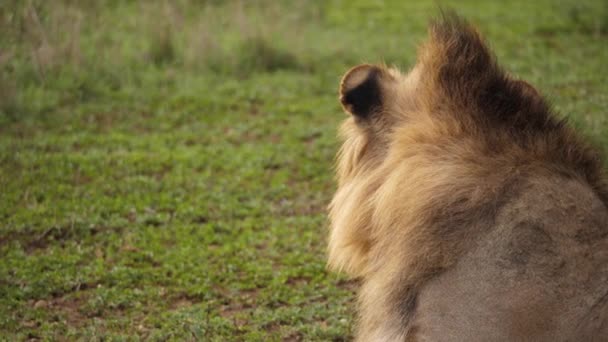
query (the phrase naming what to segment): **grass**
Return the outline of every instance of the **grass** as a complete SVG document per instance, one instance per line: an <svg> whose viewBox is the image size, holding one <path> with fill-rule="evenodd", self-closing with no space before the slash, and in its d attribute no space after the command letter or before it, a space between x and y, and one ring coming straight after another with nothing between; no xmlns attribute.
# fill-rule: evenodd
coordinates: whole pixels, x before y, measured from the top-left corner
<svg viewBox="0 0 608 342"><path fill-rule="evenodd" d="M332 165L337 146L335 131L343 116L335 97L339 78L348 67L358 63L384 61L407 68L414 60L416 45L423 39L427 20L438 12L434 1L300 1L292 2L98 1L94 2L13 0L0 3L0 321L0 340L163 340L248 341L347 340L352 332L354 283L325 270L326 206L333 192ZM608 8L599 1L543 1L481 2L469 0L440 2L469 17L485 33L505 67L543 90L557 110L602 148L608 147L608 82Z"/></svg>

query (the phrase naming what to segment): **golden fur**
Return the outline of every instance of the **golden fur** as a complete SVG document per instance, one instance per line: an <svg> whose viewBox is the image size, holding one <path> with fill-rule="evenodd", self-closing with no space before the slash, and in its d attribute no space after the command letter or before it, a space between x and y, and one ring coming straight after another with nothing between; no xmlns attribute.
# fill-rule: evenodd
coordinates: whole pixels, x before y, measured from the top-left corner
<svg viewBox="0 0 608 342"><path fill-rule="evenodd" d="M420 47L416 66L408 74L382 65L360 65L346 73L340 86L340 100L345 110L352 115L341 126L340 135L344 142L337 159L338 188L329 209L331 225L328 249L328 267L363 280L359 295L359 321L356 335L359 341L395 341L416 338L416 327L411 324L416 311L418 294L427 282L453 267L464 254L471 250L475 239L485 234L498 224L497 217L504 205L518 199L530 180L557 176L575 180L590 190L605 206L608 201L608 190L604 182L599 155L579 138L567 124L554 116L544 99L532 86L509 75L500 68L478 32L459 17L449 14L430 26L428 41Z"/></svg>

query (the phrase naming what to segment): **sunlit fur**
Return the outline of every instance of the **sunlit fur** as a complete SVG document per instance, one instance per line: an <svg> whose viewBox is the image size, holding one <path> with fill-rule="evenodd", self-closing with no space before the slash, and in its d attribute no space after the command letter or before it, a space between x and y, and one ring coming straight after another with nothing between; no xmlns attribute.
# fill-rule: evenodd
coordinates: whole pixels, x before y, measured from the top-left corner
<svg viewBox="0 0 608 342"><path fill-rule="evenodd" d="M454 15L449 14L430 26L428 41L419 47L417 63L407 74L385 66L361 66L346 73L339 91L346 111L353 110L344 100L352 75L368 68L379 68L378 84L382 94L381 105L364 120L352 114L343 124L339 131L343 142L337 158L337 175L338 187L329 209L331 223L328 250L329 267L363 280L359 295L359 318L356 335L358 341L402 341L413 337L408 324L416 303L416 294L425 281L451 267L468 247L468 237L478 233L493 223L496 212L504 202L517 194L518 185L531 175L558 174L578 179L592 188L603 202L607 202L608 192L602 179L601 162L596 152L580 140L566 123L554 116L546 102L532 86L509 75L500 68L478 32L466 22Z"/></svg>

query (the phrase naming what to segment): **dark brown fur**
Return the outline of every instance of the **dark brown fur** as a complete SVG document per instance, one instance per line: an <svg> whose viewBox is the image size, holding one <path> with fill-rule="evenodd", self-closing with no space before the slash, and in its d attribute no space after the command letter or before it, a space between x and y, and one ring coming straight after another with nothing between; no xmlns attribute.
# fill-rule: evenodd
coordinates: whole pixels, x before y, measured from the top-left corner
<svg viewBox="0 0 608 342"><path fill-rule="evenodd" d="M602 164L599 154L581 141L563 119L558 119L552 112L550 107L542 96L526 82L514 79L500 68L478 32L463 19L451 13L444 15L442 20L434 23L430 30L430 41L421 49L420 60L426 76L423 91L420 96L432 98L430 111L437 113L448 113L451 117L456 119L464 130L480 139L488 149L494 149L513 144L528 150L544 162L554 163L556 167L566 166L562 169L572 169L583 175L605 201L608 197L602 177Z"/></svg>
<svg viewBox="0 0 608 342"><path fill-rule="evenodd" d="M493 230L506 223L496 220L506 208L524 198L528 190L546 178L558 182L573 180L596 196L604 212L608 201L608 189L605 183L599 154L579 138L563 120L556 118L544 98L528 83L515 79L500 68L478 32L464 20L453 14L447 14L430 26L429 41L419 49L417 64L408 75L382 66L363 65L348 71L342 82L340 92L342 105L353 117L345 122L342 133L345 141L338 159L338 190L330 207L332 226L329 247L329 265L363 279L359 299L361 316L357 336L360 341L384 341L414 339L421 326L412 323L417 313L418 295L427 283L452 268ZM605 215L594 216L597 224L586 227L576 227L580 236L606 237ZM512 257L508 264L515 267L542 245L522 245L530 249ZM508 226L508 238L517 238ZM534 228L528 224L524 235Z"/></svg>

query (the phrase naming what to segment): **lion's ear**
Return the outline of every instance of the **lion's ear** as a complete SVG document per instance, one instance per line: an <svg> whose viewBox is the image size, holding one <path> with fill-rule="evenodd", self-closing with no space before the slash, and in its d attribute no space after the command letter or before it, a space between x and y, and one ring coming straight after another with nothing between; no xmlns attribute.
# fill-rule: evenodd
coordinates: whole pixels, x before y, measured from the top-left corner
<svg viewBox="0 0 608 342"><path fill-rule="evenodd" d="M381 67L367 64L363 64L350 69L343 77L340 86L340 101L345 111L359 118L366 118L371 116L371 114L381 109L382 105L383 95L382 83L383 77L386 77L385 72Z"/></svg>

